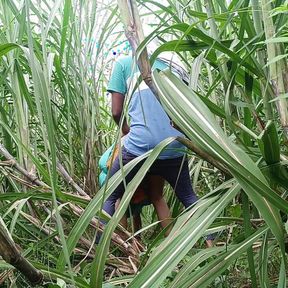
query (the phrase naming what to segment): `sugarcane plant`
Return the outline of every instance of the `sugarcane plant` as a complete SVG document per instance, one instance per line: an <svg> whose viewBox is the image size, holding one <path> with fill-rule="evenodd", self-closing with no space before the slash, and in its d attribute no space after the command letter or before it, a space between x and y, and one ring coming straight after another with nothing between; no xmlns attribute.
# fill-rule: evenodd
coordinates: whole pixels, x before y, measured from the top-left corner
<svg viewBox="0 0 288 288"><path fill-rule="evenodd" d="M158 1L142 0L96 1L59 0L49 1L27 0L2 0L0 4L0 205L1 212L0 238L0 285L15 281L19 287L27 286L26 280L18 276L18 270L33 278L33 282L62 286L85 287L237 287L242 284L254 287L287 287L287 232L288 196L287 107L288 103L287 44L287 1L253 0L249 1L177 0ZM119 138L120 132L111 120L108 96L105 89L119 46L127 38L144 80L158 99L170 118L186 137L177 140L187 145L193 187L200 196L198 202L186 211L182 209L169 187L165 187L165 197L169 204L173 218L173 229L167 238L158 230L152 207L145 209L143 215L147 225L139 233L143 237L141 242L118 224L125 213L133 194L149 168L161 152L173 139L167 139L152 150L125 166L100 188L98 184L97 163L102 153ZM132 181L128 183L120 205L111 219L101 212L103 203L132 168L145 159L144 163ZM150 70L154 60L167 52L172 65L176 56L189 77L185 84L168 69L161 72ZM215 247L204 249L203 236L215 233ZM155 39L158 45L149 57L146 48ZM95 244L99 231L103 232L99 246ZM99 215L107 220L105 227L98 221ZM21 259L21 265L14 265L12 259ZM235 271L244 270L245 276L240 277ZM149 34L145 29L149 25Z"/></svg>

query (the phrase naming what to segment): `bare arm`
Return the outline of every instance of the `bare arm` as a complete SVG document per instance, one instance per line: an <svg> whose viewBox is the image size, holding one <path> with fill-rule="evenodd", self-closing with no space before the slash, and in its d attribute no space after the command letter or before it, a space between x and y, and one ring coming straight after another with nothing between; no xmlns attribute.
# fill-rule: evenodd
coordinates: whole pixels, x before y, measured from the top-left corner
<svg viewBox="0 0 288 288"><path fill-rule="evenodd" d="M123 110L124 100L124 95L121 93L116 92L112 92L112 115L114 120L118 126L120 125L120 121ZM122 132L124 135L128 134L130 129L125 118L122 127Z"/></svg>

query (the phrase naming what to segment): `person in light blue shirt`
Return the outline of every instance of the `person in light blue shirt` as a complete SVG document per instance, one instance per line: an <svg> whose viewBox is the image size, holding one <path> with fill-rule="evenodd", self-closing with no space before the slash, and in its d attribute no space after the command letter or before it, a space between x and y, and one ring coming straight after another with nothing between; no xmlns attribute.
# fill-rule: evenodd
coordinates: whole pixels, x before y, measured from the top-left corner
<svg viewBox="0 0 288 288"><path fill-rule="evenodd" d="M142 81L136 90L132 95L128 108L128 113L130 121L130 126L125 118L122 128L123 135L126 135L123 145L122 154L122 161L124 165L153 148L162 141L170 137L184 137L182 133L177 130L171 125L170 120L163 108L146 84ZM193 204L198 199L193 190L189 174L188 162L185 153L185 147L175 140L167 147L162 152L157 159L149 169L149 174L159 176L165 179L173 188L178 198L186 208ZM135 65L130 55L119 59L115 62L114 66L107 90L112 96L112 117L119 126L121 116L123 111L124 100L130 87L140 75L139 70L133 68ZM105 202L103 208L108 214L113 215L115 211L115 203L117 199L121 198L124 192L124 186L122 182ZM151 69L162 70L168 68L167 64L159 59L157 59ZM142 160L126 177L126 182L131 181L143 163ZM120 168L119 156L113 163L111 168L110 177L116 173Z"/></svg>
<svg viewBox="0 0 288 288"><path fill-rule="evenodd" d="M130 125L129 133L124 141L124 147L131 153L137 156L141 155L153 148L159 143L165 139L172 136L184 136L170 125L170 121L167 115L158 101L147 86L142 83L141 85L132 96L129 106L128 112L130 120ZM107 91L112 92L112 111L114 119L118 117L119 119L119 111L113 112L113 99L115 103L113 92L117 92L123 95L127 93L129 83L131 82L141 74L136 68L133 74L133 68L132 57L127 56L119 59L115 64L111 78L108 86ZM174 141L161 153L159 159L169 159L183 156L183 151L185 147L177 141ZM167 64L159 60L156 60L152 68L162 70L167 68ZM127 135L127 123L124 123L123 129L123 133ZM120 96L120 100L124 100L124 96Z"/></svg>

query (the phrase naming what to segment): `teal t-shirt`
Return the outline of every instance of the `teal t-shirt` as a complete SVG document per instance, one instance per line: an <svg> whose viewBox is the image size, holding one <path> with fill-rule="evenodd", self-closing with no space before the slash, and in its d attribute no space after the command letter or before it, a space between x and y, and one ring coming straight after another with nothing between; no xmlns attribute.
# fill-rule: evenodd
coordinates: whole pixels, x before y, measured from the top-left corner
<svg viewBox="0 0 288 288"><path fill-rule="evenodd" d="M145 83L142 80L142 82L132 96L128 108L128 112L130 119L130 131L126 137L123 144L127 151L137 156L139 156L152 149L163 140L169 137L183 136L184 135L171 126L169 118L159 102ZM118 59L115 63L108 86L107 91L112 92L117 92L125 95L128 90L129 84L139 77L140 74L138 69L133 69L133 65L135 66L131 56L127 56ZM180 157L183 155L185 148L182 144L177 141L173 141L159 156L160 159L168 159ZM157 59L151 69L161 69L162 70L167 68L167 64Z"/></svg>
<svg viewBox="0 0 288 288"><path fill-rule="evenodd" d="M114 146L114 144L107 149L101 157L99 161L99 167L100 169L99 182L101 188L104 184L108 173L107 163L109 159L111 156Z"/></svg>

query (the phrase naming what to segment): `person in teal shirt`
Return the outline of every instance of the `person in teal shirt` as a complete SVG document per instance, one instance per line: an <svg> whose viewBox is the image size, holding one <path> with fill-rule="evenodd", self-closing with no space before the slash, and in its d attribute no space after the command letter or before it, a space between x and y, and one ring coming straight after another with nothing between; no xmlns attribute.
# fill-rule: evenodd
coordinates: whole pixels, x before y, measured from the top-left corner
<svg viewBox="0 0 288 288"><path fill-rule="evenodd" d="M182 133L177 130L171 125L170 120L163 108L147 85L142 81L131 97L128 107L129 122L125 119L121 128L124 135L126 135L123 145L122 154L122 164L125 165L137 157L152 149L158 144L169 137L185 137ZM149 170L148 175L154 175L159 176L167 181L175 191L177 197L183 204L185 208L190 206L197 201L197 197L192 188L185 148L181 143L175 140L162 151L158 158L152 165ZM140 75L139 71L131 56L120 57L115 63L107 90L112 96L112 116L115 122L119 125L123 110L124 100L130 87ZM124 192L123 181L108 198L104 203L103 208L108 214L113 215L115 211L115 204L117 199L121 198ZM120 161L118 156L112 165L109 177L115 174L120 168ZM164 61L157 59L153 65L152 70L157 69L162 70L168 67ZM143 161L137 165L133 169L126 177L127 184L133 178L143 163Z"/></svg>
<svg viewBox="0 0 288 288"><path fill-rule="evenodd" d="M141 83L140 86L133 95L129 104L129 114L130 122L128 134L127 123L124 123L123 130L123 135L129 134L125 138L123 143L125 148L134 155L139 156L152 149L163 140L169 137L183 137L182 133L175 129L170 124L170 120L157 99L155 97L145 83ZM112 75L108 85L107 91L112 93L112 112L114 119L117 118L116 122L118 121L122 111L114 111L113 109L118 107L118 101L124 100L124 96L128 90L129 84L139 77L140 73L138 69L133 69L132 57L128 56L126 57L122 57L115 62ZM159 159L169 159L182 157L186 148L179 141L174 141L161 153ZM152 68L162 70L168 67L167 64L159 60L156 60ZM114 91L119 94L116 100L113 95Z"/></svg>

